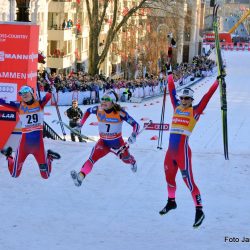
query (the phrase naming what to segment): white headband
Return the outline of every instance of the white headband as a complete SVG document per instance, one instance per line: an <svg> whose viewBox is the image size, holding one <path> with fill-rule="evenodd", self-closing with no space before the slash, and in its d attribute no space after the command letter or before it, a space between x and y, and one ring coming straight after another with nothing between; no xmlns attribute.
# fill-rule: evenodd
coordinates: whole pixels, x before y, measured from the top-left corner
<svg viewBox="0 0 250 250"><path fill-rule="evenodd" d="M116 96L114 92L115 91L110 90L112 91L108 90L110 91L105 92L103 96L108 96L111 100L112 98L112 102L115 103L118 101Z"/></svg>

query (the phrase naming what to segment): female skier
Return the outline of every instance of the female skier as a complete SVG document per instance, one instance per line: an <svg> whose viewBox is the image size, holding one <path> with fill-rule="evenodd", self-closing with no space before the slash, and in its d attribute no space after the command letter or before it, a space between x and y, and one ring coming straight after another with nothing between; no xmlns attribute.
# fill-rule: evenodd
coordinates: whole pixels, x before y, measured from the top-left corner
<svg viewBox="0 0 250 250"><path fill-rule="evenodd" d="M207 93L202 98L198 105L192 106L194 91L189 88L185 88L181 91L180 98L180 102L176 97L176 92L171 69L170 64L168 67L168 87L170 96L174 111L170 133L169 146L165 157L164 166L168 192L168 201L166 206L159 212L162 216L178 206L175 201L176 185L175 179L178 169L180 169L183 179L190 191L196 207L195 221L192 227L196 227L200 226L205 216L202 209L202 204L200 192L194 181L192 171L191 150L188 144L188 140L195 125L210 99L218 87L218 81L216 80Z"/></svg>
<svg viewBox="0 0 250 250"><path fill-rule="evenodd" d="M87 161L83 165L79 173L78 174L75 170L71 171L71 176L76 186L80 186L84 178L89 174L92 169L94 164L101 158L111 152L115 153L115 150L123 149L117 154L124 163L131 165L131 171L136 172L137 168L136 161L132 155L129 152L122 137L122 124L124 120L133 127L133 131L131 135L128 139L129 143L134 143L139 130L139 126L137 122L124 110L117 104L118 98L117 94L112 90L108 90L101 99L101 105L90 108L86 111L81 121L79 126L83 125L90 114L96 114L98 121L98 125L100 138L94 147Z"/></svg>
<svg viewBox="0 0 250 250"><path fill-rule="evenodd" d="M19 91L22 101L20 102L11 102L7 103L2 99L0 99L0 104L4 106L12 107L19 115L21 123L21 127L22 133L18 148L15 155L15 159L13 159L12 154L12 149L13 148L9 147L0 151L7 157L9 171L12 177L18 177L21 173L23 164L26 158L29 154L33 154L36 160L39 165L40 173L42 178L46 179L50 176L51 170L51 163L53 159L59 159L60 155L57 153L50 150L47 151L47 155L45 157L45 152L43 138L43 110L45 105L51 98L51 93L46 93L45 97L41 100L36 100L33 95L33 89L28 86L22 86Z"/></svg>

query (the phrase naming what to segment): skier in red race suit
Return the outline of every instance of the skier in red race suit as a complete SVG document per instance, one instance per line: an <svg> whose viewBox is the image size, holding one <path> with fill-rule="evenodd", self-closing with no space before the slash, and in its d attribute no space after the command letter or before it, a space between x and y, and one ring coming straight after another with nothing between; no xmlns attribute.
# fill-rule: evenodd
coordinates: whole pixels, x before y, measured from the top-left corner
<svg viewBox="0 0 250 250"><path fill-rule="evenodd" d="M124 120L133 127L133 131L131 135L128 139L129 143L134 143L139 130L139 124L124 110L117 104L118 98L117 94L112 90L108 90L110 91L105 92L101 100L101 105L90 108L86 111L81 121L79 126L83 125L91 113L92 114L96 114L98 121L98 126L100 138L94 147L87 161L83 165L79 173L78 174L75 170L71 171L71 176L76 186L80 186L82 182L86 175L90 173L94 165L99 159L103 157L109 153L119 149L126 144L125 143L122 137L122 124ZM136 161L133 156L129 152L127 147L125 150L119 154L120 159L125 163L131 165L131 171L136 172L137 168Z"/></svg>
<svg viewBox="0 0 250 250"><path fill-rule="evenodd" d="M168 65L168 87L172 105L173 105L174 111L170 133L169 146L165 158L164 165L168 194L168 201L166 205L159 213L163 215L176 208L177 206L175 199L176 187L176 182L175 180L178 169L180 169L183 179L190 191L196 208L195 222L192 227L196 227L200 226L205 216L202 209L202 204L200 192L194 181L192 171L191 150L188 144L188 141L192 131L213 94L216 90L219 84L217 80L214 83L198 104L199 105L192 106L193 98L193 90L189 88L184 88L179 96L180 100L177 99L176 95L176 91L173 79L171 67L172 66Z"/></svg>
<svg viewBox="0 0 250 250"><path fill-rule="evenodd" d="M19 115L21 122L21 127L22 133L18 148L15 155L15 159L13 159L12 154L12 149L13 148L9 147L0 151L7 157L9 171L12 177L18 177L21 173L24 161L29 154L33 154L35 158L39 165L40 173L42 178L46 179L50 176L51 170L51 164L53 159L59 159L60 155L57 153L50 150L47 151L47 155L45 158L45 151L43 139L43 110L45 105L51 98L51 93L46 93L45 97L41 100L34 99L33 93L33 89L28 86L22 86L19 92L20 97L21 95L22 101L20 102L7 102L0 98L0 105L6 106L13 107Z"/></svg>

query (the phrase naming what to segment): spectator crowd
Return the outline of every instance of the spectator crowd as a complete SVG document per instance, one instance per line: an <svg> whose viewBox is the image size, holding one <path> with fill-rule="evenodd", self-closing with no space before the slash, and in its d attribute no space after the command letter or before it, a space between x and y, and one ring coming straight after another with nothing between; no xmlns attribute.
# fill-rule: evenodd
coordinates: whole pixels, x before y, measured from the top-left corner
<svg viewBox="0 0 250 250"><path fill-rule="evenodd" d="M67 75L53 73L49 75L49 80L53 83L55 88L57 92L61 92L63 93L67 92L80 91L80 92L89 91L92 93L95 92L95 98L99 99L99 93L104 92L109 89L114 89L119 95L122 102L125 94L127 99L131 97L137 88L152 88L158 86L161 92L163 92L163 88L166 83L166 79L165 68L157 75L150 75L146 73L144 77L139 79L129 80L119 78L115 80L109 77L106 77L101 74L93 77L81 71L76 72L72 71ZM205 56L197 56L193 58L192 63L183 63L175 65L173 70L173 74L175 82L180 85L184 85L188 81L192 81L196 78L205 77L210 75L215 65L214 61ZM45 77L45 72L40 72L38 75L38 84L40 91L44 91L46 92L49 88L49 84ZM120 89L122 91L120 94Z"/></svg>

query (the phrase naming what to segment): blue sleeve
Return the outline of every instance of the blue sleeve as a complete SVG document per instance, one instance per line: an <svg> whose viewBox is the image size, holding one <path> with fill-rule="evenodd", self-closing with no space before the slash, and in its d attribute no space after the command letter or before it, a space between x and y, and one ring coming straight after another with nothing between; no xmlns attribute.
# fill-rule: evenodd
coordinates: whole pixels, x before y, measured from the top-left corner
<svg viewBox="0 0 250 250"><path fill-rule="evenodd" d="M133 133L134 133L138 134L140 127L138 123L134 120L135 119L131 117L126 111L122 110L121 109L120 114L121 119L125 121L133 127Z"/></svg>
<svg viewBox="0 0 250 250"><path fill-rule="evenodd" d="M96 115L97 114L98 106L93 106L95 107L91 107L86 110L86 112L88 112L90 114L95 114Z"/></svg>
<svg viewBox="0 0 250 250"><path fill-rule="evenodd" d="M10 107L16 109L16 112L18 110L20 106L20 102L8 101L10 102L3 100L5 99L1 99L0 97L0 105L2 105L6 107Z"/></svg>

